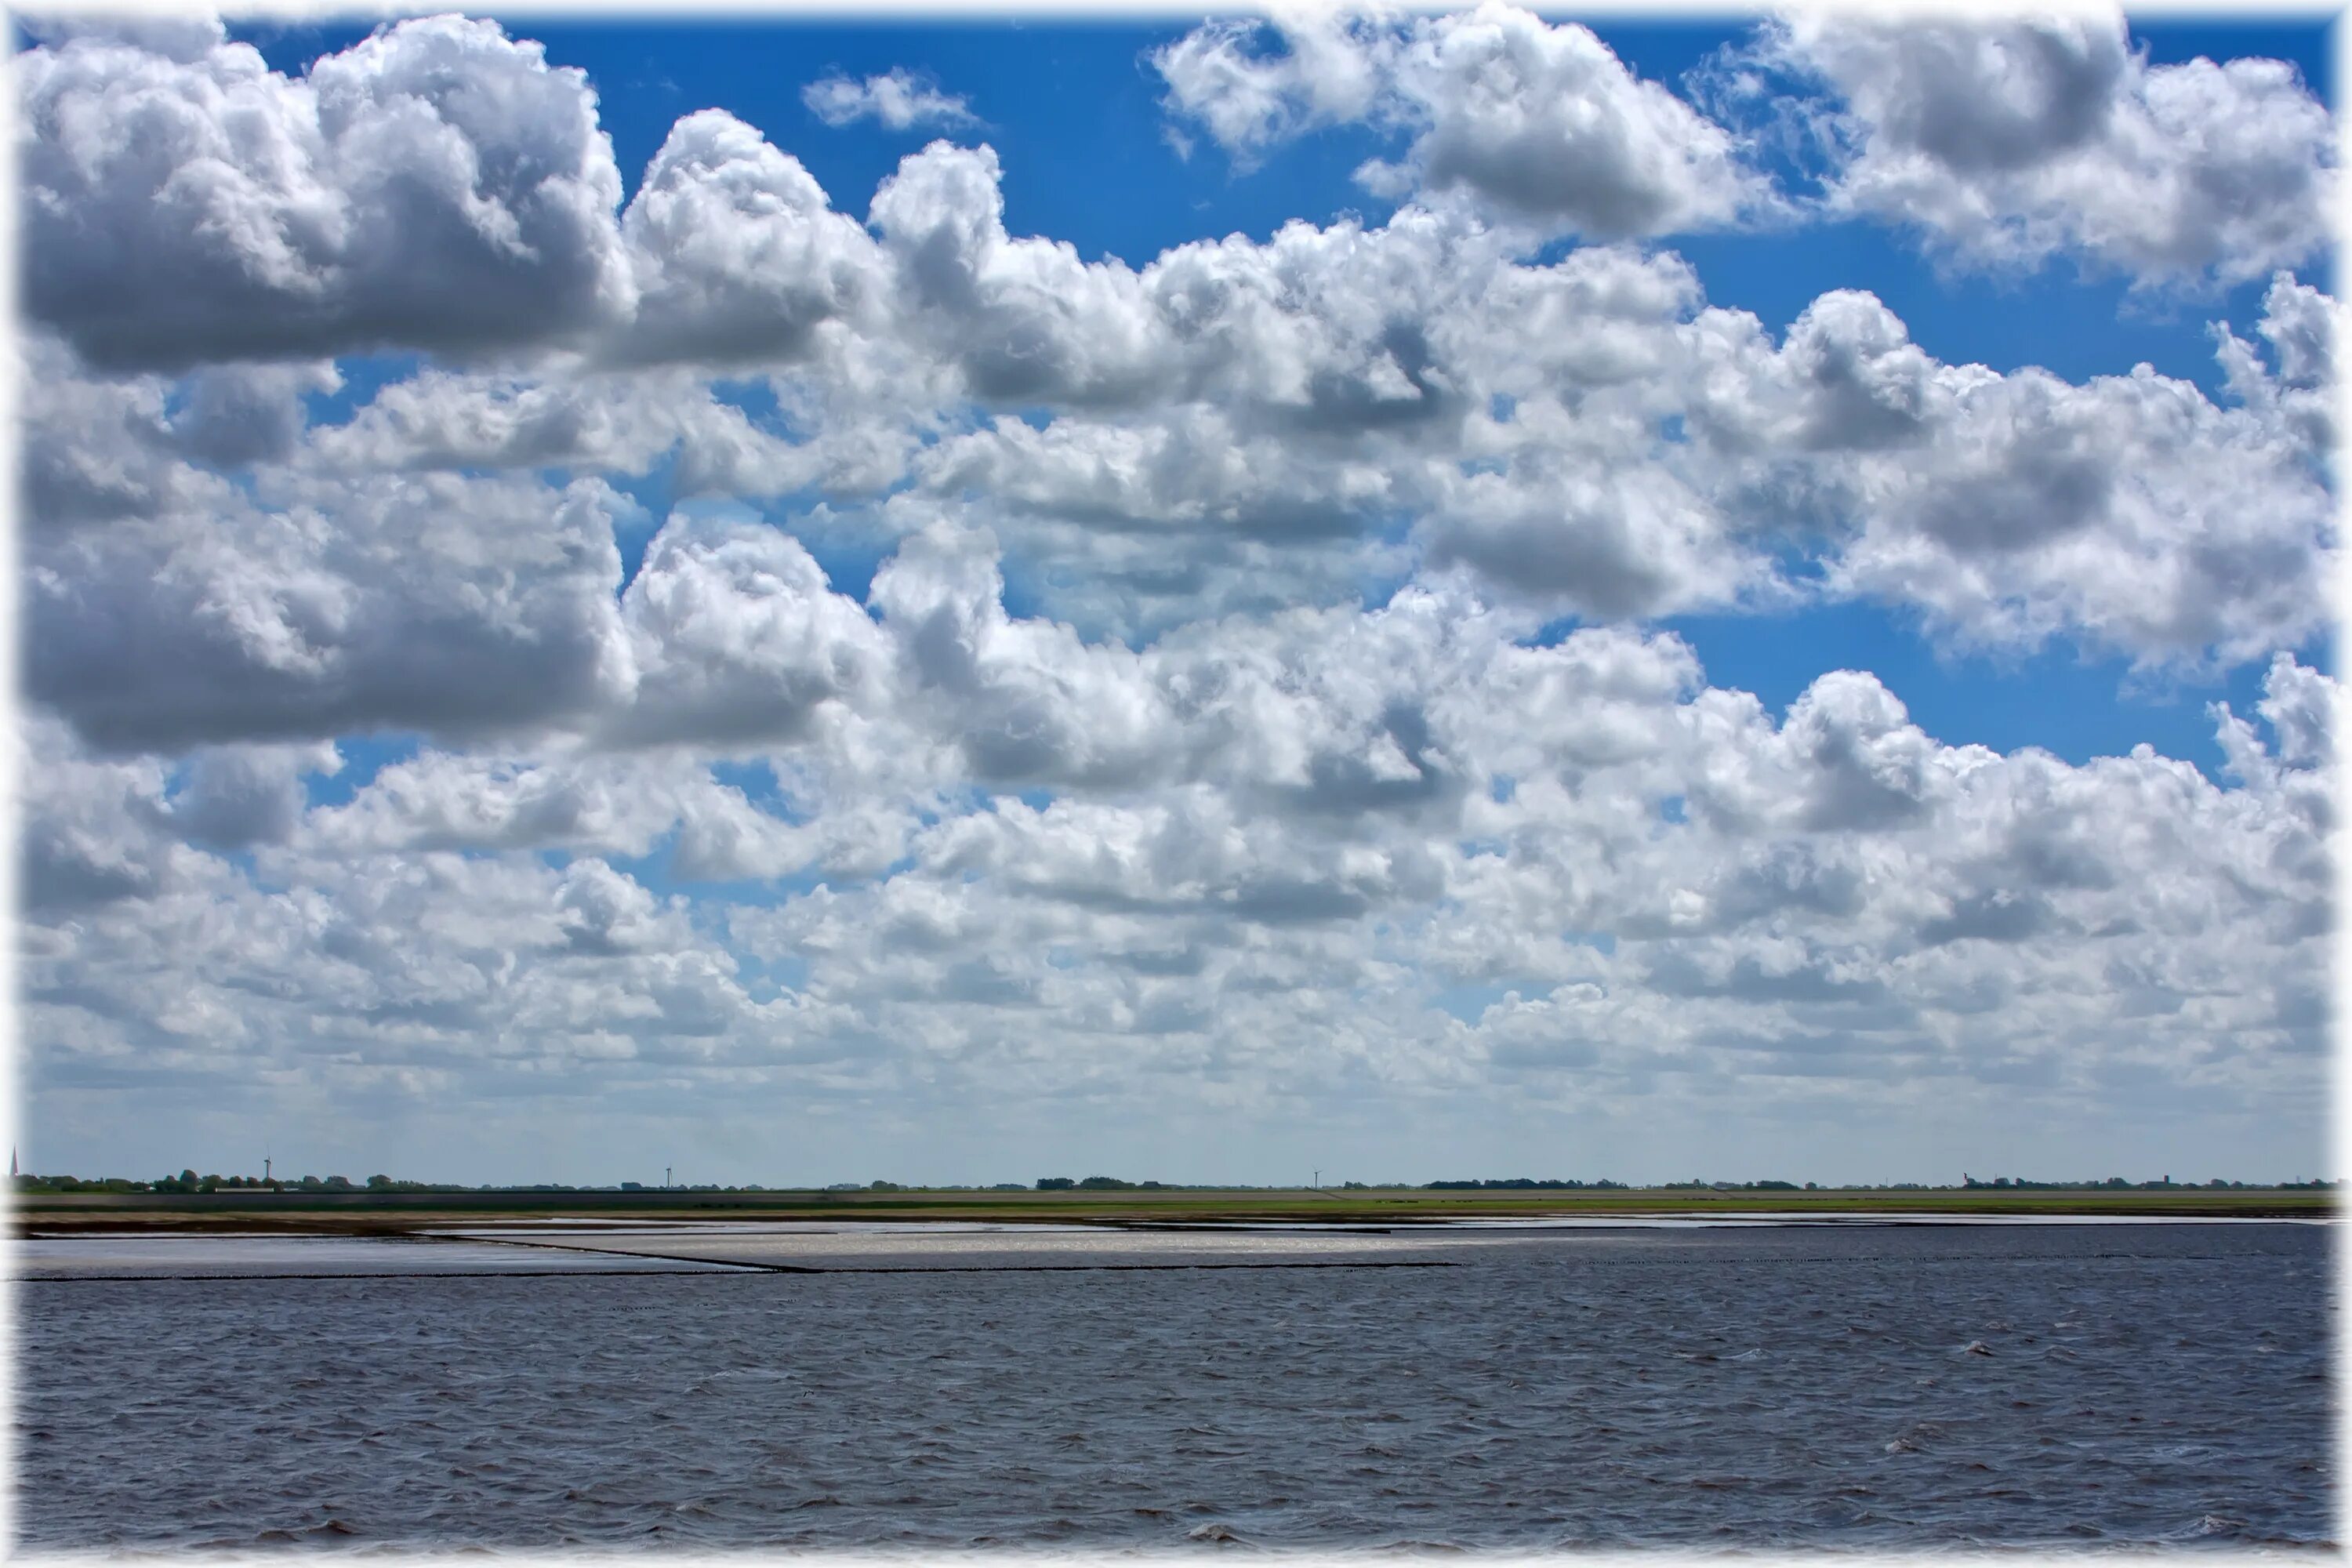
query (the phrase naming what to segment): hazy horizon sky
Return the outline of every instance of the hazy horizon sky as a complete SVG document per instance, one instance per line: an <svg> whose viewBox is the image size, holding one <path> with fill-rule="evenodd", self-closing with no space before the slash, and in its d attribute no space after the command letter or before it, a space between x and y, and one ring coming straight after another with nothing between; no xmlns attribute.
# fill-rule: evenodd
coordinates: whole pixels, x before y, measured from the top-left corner
<svg viewBox="0 0 2352 1568"><path fill-rule="evenodd" d="M1498 5L1380 17L701 21L438 15L383 24L24 18L17 73L20 286L18 1143L26 1170L149 1178L179 1169L465 1181L984 1184L1098 1173L1180 1184L1507 1177L1853 1182L2329 1176L2333 924L2335 140L2325 18L1573 19Z"/></svg>

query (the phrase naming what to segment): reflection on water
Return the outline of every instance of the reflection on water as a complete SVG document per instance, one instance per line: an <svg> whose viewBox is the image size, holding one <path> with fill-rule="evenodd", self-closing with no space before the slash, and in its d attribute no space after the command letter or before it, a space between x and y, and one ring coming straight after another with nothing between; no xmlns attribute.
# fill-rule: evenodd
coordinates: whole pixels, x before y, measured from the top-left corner
<svg viewBox="0 0 2352 1568"><path fill-rule="evenodd" d="M18 1288L18 1528L23 1547L602 1545L1114 1548L1217 1544L1769 1547L2316 1542L2331 1533L2329 1229L2272 1226L1768 1227L1398 1235L716 1227L615 1227L604 1233L400 1243L279 1238L30 1243Z"/></svg>

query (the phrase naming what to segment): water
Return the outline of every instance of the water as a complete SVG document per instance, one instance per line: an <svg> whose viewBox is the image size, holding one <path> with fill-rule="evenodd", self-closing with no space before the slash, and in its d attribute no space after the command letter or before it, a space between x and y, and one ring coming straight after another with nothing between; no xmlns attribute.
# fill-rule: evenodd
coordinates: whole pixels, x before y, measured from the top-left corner
<svg viewBox="0 0 2352 1568"><path fill-rule="evenodd" d="M290 1240L239 1244L208 1278L122 1278L199 1268L184 1245L171 1268L136 1262L142 1244L58 1241L24 1249L17 1289L19 1549L308 1546L1196 1550L1221 1545L1510 1549L2221 1546L2333 1541L2331 1226L1759 1227L1378 1236L776 1230L478 1233L466 1242L306 1244L336 1267L376 1246L373 1275L286 1267ZM735 1266L656 1275L617 1269L601 1249ZM432 1270L443 1247L475 1268L503 1253L520 1275Z"/></svg>

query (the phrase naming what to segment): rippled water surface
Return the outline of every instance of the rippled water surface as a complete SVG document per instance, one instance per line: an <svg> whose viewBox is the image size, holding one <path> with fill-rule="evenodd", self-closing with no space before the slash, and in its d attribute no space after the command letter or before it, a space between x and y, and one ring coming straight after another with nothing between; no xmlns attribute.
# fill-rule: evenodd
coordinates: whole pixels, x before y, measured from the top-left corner
<svg viewBox="0 0 2352 1568"><path fill-rule="evenodd" d="M603 1545L1189 1548L1224 1544L1507 1548L2315 1543L2332 1539L2330 1226L2252 1226L1775 1227L1382 1236L679 1229L382 1243L34 1243L18 1257L17 1525L21 1547Z"/></svg>

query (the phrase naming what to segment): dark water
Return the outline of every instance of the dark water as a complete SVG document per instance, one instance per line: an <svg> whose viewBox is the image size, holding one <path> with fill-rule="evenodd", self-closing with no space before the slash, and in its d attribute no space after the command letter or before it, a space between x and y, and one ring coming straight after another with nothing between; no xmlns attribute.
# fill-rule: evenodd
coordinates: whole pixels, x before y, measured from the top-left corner
<svg viewBox="0 0 2352 1568"><path fill-rule="evenodd" d="M1416 1254L1453 1267L1027 1271L39 1280L17 1285L19 1548L303 1545L1196 1549L1230 1542L1333 1549L1448 1545L1538 1552L1580 1547L2252 1546L2335 1538L2328 1227L2230 1226L1782 1228L1502 1237Z"/></svg>

